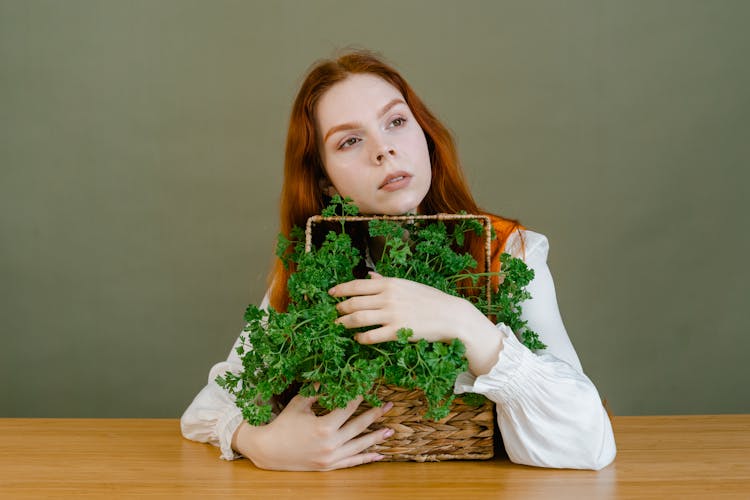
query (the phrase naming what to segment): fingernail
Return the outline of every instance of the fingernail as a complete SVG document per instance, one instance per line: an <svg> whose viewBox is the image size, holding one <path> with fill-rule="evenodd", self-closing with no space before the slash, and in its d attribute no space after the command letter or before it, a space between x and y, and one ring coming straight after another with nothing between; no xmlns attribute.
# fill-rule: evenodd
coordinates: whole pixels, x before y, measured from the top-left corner
<svg viewBox="0 0 750 500"><path fill-rule="evenodd" d="M335 287L331 287L333 288L329 289L328 293L331 295L334 293L335 289Z"/></svg>
<svg viewBox="0 0 750 500"><path fill-rule="evenodd" d="M384 432L384 437L386 438L390 437L394 434L394 430L389 428Z"/></svg>
<svg viewBox="0 0 750 500"><path fill-rule="evenodd" d="M386 457L383 455L378 455L373 458L373 461L377 461L381 460Z"/></svg>
<svg viewBox="0 0 750 500"><path fill-rule="evenodd" d="M384 405L383 410L384 414L385 413L389 411L393 406L393 404L392 402L388 402Z"/></svg>

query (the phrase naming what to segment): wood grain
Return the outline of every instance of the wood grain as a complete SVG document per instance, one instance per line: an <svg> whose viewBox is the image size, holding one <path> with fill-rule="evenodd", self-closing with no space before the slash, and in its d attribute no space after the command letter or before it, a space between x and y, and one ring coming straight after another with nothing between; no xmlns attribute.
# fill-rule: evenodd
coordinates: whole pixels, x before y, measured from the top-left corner
<svg viewBox="0 0 750 500"><path fill-rule="evenodd" d="M185 440L180 436L178 420L150 419L0 419L0 498L78 497L103 498L148 497L152 498L203 497L283 498L303 495L304 500L320 498L410 498L414 499L535 498L750 498L750 415L713 415L705 416L614 417L618 453L615 463L600 471L552 470L515 465L503 458L486 461L423 463L377 463L345 470L322 473L275 472L258 470L248 460L221 461L215 447Z"/></svg>

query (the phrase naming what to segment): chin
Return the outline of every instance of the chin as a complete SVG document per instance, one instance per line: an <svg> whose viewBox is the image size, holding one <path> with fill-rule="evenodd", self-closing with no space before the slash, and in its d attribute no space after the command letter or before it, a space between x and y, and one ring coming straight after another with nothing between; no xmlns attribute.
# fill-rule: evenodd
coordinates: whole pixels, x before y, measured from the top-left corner
<svg viewBox="0 0 750 500"><path fill-rule="evenodd" d="M385 215L390 215L395 216L409 214L415 214L418 210L419 202L415 200L399 200L398 203L389 204L388 206L384 207L380 214Z"/></svg>
<svg viewBox="0 0 750 500"><path fill-rule="evenodd" d="M365 207L361 208L361 215L379 215L398 216L417 212L417 208L406 208L411 206L409 204L403 208L399 206L389 205L388 206L370 207Z"/></svg>
<svg viewBox="0 0 750 500"><path fill-rule="evenodd" d="M374 200L370 206L364 206L360 207L363 214L376 215L385 215L396 216L408 214L414 214L418 213L418 209L425 195L420 196L420 193L409 192L399 193L399 196L393 196L388 199Z"/></svg>

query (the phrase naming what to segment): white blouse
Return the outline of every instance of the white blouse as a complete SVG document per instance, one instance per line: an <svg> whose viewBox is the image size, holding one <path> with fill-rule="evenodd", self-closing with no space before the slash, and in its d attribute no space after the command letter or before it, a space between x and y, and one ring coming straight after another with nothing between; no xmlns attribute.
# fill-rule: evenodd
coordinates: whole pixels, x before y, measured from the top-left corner
<svg viewBox="0 0 750 500"><path fill-rule="evenodd" d="M526 288L533 298L522 303L522 318L547 346L545 350L533 353L519 342L511 330L502 323L497 326L504 340L497 362L489 373L476 377L466 372L457 377L455 393L472 392L482 394L496 403L498 423L506 451L513 462L533 466L598 470L608 465L615 458L616 450L611 424L595 386L583 372L580 362L567 334L558 309L553 280L546 262L549 248L545 235L526 230L509 238L504 251L523 258L536 276ZM240 343L238 338L227 359L214 365L209 371L207 384L196 396L181 418L183 437L221 447L221 458L229 460L241 457L230 448L233 434L243 420L232 396L216 384L215 378L227 372L242 372L242 363L234 348ZM266 307L269 301L266 297L260 307Z"/></svg>

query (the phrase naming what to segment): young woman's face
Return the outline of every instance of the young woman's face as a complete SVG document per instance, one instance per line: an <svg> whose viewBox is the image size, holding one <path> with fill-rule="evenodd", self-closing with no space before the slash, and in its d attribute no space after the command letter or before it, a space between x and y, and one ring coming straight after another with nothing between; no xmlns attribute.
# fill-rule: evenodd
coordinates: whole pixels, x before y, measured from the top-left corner
<svg viewBox="0 0 750 500"><path fill-rule="evenodd" d="M321 156L328 179L324 191L329 195L338 194L352 198L362 213L396 215L416 211L429 189L431 181L431 166L425 135L399 91L380 77L370 74L354 74L332 87L321 96L316 109L316 118Z"/></svg>

